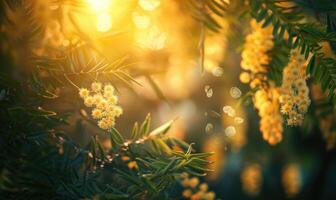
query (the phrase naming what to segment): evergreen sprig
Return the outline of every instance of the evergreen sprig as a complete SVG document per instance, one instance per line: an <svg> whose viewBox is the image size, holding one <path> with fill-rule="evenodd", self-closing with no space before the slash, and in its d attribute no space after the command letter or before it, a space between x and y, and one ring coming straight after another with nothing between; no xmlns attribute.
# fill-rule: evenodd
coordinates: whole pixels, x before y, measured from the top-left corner
<svg viewBox="0 0 336 200"><path fill-rule="evenodd" d="M199 21L212 31L217 32L221 29L221 25L220 24L217 20L218 17L223 17L229 5L226 1L222 0L208 0L202 1L192 0L188 0L184 2L186 6L191 13L194 18Z"/></svg>
<svg viewBox="0 0 336 200"><path fill-rule="evenodd" d="M49 198L74 199L91 198L95 196L102 198L115 199L122 199L155 198L168 195L165 191L179 176L183 172L201 176L208 171L204 166L210 163L203 159L211 154L192 154L192 145L186 146L184 142L165 136L173 122L171 121L154 130L150 130L150 115L142 124L138 130L134 125L133 136L129 139L124 139L117 129L113 128L108 132L113 149L109 151L103 148L98 138L94 136L85 148L78 145L65 133L56 130L58 126L67 122L66 116L61 116L54 112L39 108L18 106L24 102L18 101L14 104L1 109L1 118L8 120L0 126L1 136L1 159L6 160L0 167L3 175L0 187L2 196L16 199L37 198L44 199ZM123 160L125 156L138 163L136 169L130 169ZM107 180L100 180L105 173L113 177L113 184ZM6 89L12 84L2 81L1 90ZM172 149L178 146L182 149L187 148L185 152ZM1 80L10 79L2 76ZM13 91L18 88L9 88Z"/></svg>

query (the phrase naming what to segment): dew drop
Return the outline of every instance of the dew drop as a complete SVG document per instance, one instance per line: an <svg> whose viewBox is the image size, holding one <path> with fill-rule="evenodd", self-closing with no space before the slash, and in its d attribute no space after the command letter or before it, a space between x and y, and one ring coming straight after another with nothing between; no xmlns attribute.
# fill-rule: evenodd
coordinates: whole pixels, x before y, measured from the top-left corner
<svg viewBox="0 0 336 200"><path fill-rule="evenodd" d="M242 124L244 121L244 119L240 117L235 117L234 120L235 123L238 124Z"/></svg>
<svg viewBox="0 0 336 200"><path fill-rule="evenodd" d="M223 112L227 114L228 116L233 117L237 114L236 113L234 109L230 106L224 106L223 108Z"/></svg>
<svg viewBox="0 0 336 200"><path fill-rule="evenodd" d="M223 108L223 112L226 113L228 113L231 108L231 106L224 106Z"/></svg>
<svg viewBox="0 0 336 200"><path fill-rule="evenodd" d="M242 93L240 89L237 87L233 87L230 89L230 93L231 97L235 98L236 99L240 97L241 97Z"/></svg>
<svg viewBox="0 0 336 200"><path fill-rule="evenodd" d="M93 158L93 154L90 152L88 152L88 156L89 158Z"/></svg>
<svg viewBox="0 0 336 200"><path fill-rule="evenodd" d="M209 123L207 123L205 129L206 133L210 133L213 129L213 124Z"/></svg>
<svg viewBox="0 0 336 200"><path fill-rule="evenodd" d="M206 85L204 89L207 97L210 98L212 97L213 93L213 92L212 88L208 85Z"/></svg>
<svg viewBox="0 0 336 200"><path fill-rule="evenodd" d="M221 77L223 74L224 73L223 68L219 67L217 67L212 70L212 74L216 77Z"/></svg>
<svg viewBox="0 0 336 200"><path fill-rule="evenodd" d="M232 109L227 113L230 117L234 117L236 115L236 111L233 109Z"/></svg>
<svg viewBox="0 0 336 200"><path fill-rule="evenodd" d="M225 131L225 135L229 137L230 137L236 134L236 130L235 127L231 126L230 126L226 128Z"/></svg>

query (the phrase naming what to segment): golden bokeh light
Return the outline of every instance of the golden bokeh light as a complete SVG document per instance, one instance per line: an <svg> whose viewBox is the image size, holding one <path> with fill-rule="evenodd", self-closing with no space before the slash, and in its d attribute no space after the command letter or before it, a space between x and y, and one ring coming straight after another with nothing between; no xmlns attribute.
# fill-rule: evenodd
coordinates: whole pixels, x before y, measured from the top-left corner
<svg viewBox="0 0 336 200"><path fill-rule="evenodd" d="M152 26L148 31L138 32L136 38L137 42L141 48L142 47L147 48L153 50L159 50L164 48L166 43L167 38L167 34L166 33L161 31L158 26Z"/></svg>
<svg viewBox="0 0 336 200"><path fill-rule="evenodd" d="M111 8L112 2L112 0L87 0L88 3L91 9L94 13L96 16L96 30L99 32L105 32L109 31L112 27L112 15L107 11Z"/></svg>
<svg viewBox="0 0 336 200"><path fill-rule="evenodd" d="M139 0L139 2L138 3L141 8L147 11L152 11L156 9L156 8L160 6L161 2L161 0Z"/></svg>
<svg viewBox="0 0 336 200"><path fill-rule="evenodd" d="M254 196L258 194L260 192L262 184L263 179L262 174L262 169L260 164L256 163L250 163L252 164L248 164L243 170L241 174L242 189L248 194L252 196Z"/></svg>
<svg viewBox="0 0 336 200"><path fill-rule="evenodd" d="M282 175L282 181L284 189L288 197L292 197L299 193L302 185L301 179L301 175L299 165L295 163L290 163L292 164L288 164L283 170Z"/></svg>
<svg viewBox="0 0 336 200"><path fill-rule="evenodd" d="M87 0L87 1L90 5L93 11L100 12L98 11L103 11L108 9L112 2L112 0Z"/></svg>
<svg viewBox="0 0 336 200"><path fill-rule="evenodd" d="M133 21L135 25L138 29L147 29L150 25L151 21L150 17L146 16L147 15L142 15L137 12L134 12L133 15Z"/></svg>

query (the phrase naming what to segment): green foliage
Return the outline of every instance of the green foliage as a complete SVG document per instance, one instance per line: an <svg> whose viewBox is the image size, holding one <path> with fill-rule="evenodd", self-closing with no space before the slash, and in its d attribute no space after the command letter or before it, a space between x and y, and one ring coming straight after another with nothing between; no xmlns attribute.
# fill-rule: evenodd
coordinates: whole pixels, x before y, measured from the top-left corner
<svg viewBox="0 0 336 200"><path fill-rule="evenodd" d="M220 30L221 26L219 22L218 21L218 17L224 17L227 7L229 6L228 3L222 0L208 0L202 1L192 0L188 0L184 2L186 3L185 4L188 9L187 10L191 12L191 14L195 19L199 21L212 31L217 32Z"/></svg>
<svg viewBox="0 0 336 200"><path fill-rule="evenodd" d="M281 85L282 81L282 73L283 69L286 65L288 63L290 50L283 42L277 40L274 42L274 46L278 48L274 48L267 54L271 57L271 61L268 66L269 71L268 72L268 78L276 83L276 85Z"/></svg>
<svg viewBox="0 0 336 200"><path fill-rule="evenodd" d="M191 13L189 14L198 21L200 22L201 26L200 25L201 30L199 44L200 64L202 72L204 72L204 56L205 46L204 48L205 40L205 34L206 36L205 30L206 28L213 32L220 32L221 27L221 23L218 21L223 17L224 17L228 6L229 6L227 2L223 0L207 0L203 1L193 0L189 0L182 2L185 6L187 11Z"/></svg>

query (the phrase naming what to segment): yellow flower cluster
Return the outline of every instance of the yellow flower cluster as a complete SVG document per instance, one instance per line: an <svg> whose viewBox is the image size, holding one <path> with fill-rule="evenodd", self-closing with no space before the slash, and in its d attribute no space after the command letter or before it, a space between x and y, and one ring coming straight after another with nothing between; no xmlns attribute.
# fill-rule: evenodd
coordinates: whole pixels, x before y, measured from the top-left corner
<svg viewBox="0 0 336 200"><path fill-rule="evenodd" d="M305 75L306 67L306 62L303 55L296 49L291 51L290 60L288 64L284 69L283 73L283 77L281 89L280 104L281 102L281 113L287 117L287 125L301 125L304 119L304 115L307 111L308 107L310 103L309 94L309 89L307 85L306 80L307 76Z"/></svg>
<svg viewBox="0 0 336 200"><path fill-rule="evenodd" d="M117 106L118 100L117 96L114 93L114 89L113 85L107 84L103 87L102 83L98 82L91 83L91 90L84 88L79 89L79 93L80 97L84 100L84 104L88 107L94 107L91 114L93 118L98 120L98 126L104 130L108 130L112 128L115 124L115 118L120 116L123 111L121 107Z"/></svg>
<svg viewBox="0 0 336 200"><path fill-rule="evenodd" d="M205 183L200 184L199 178L195 177L190 178L188 174L184 173L183 175L182 173L182 185L185 189L182 194L183 197L187 199L194 200L214 200L215 198L215 193L211 191L208 191L208 185Z"/></svg>
<svg viewBox="0 0 336 200"><path fill-rule="evenodd" d="M262 28L261 23L257 23L254 19L250 23L253 30L251 34L247 35L242 56L241 67L245 70L250 71L252 75L259 73L267 73L267 66L271 59L267 54L268 51L272 49L274 44L273 42L272 29L270 26L266 28Z"/></svg>
<svg viewBox="0 0 336 200"><path fill-rule="evenodd" d="M246 167L241 174L241 179L243 190L247 193L251 195L257 195L260 191L261 186L262 182L262 177L261 166L259 165L260 164L255 163L251 164Z"/></svg>
<svg viewBox="0 0 336 200"><path fill-rule="evenodd" d="M255 93L254 98L254 105L258 110L258 114L260 117L260 130L263 135L263 139L267 141L272 145L276 144L282 140L282 133L283 129L282 124L282 118L279 109L280 105L279 104L279 92L277 88L271 86L267 89L260 89Z"/></svg>
<svg viewBox="0 0 336 200"><path fill-rule="evenodd" d="M300 171L298 165L294 164L289 164L291 165L286 166L282 174L282 181L286 194L290 197L294 196L295 195L300 191L302 183L301 182Z"/></svg>
<svg viewBox="0 0 336 200"><path fill-rule="evenodd" d="M282 118L279 109L279 92L277 88L270 83L267 83L267 66L270 62L271 58L266 54L274 47L272 32L272 27L262 28L262 23L258 23L254 20L251 20L252 33L247 36L242 54L241 68L248 71L245 71L240 74L240 79L242 83L249 84L252 89L258 89L254 95L254 106L257 108L260 119L260 130L263 134L263 138L271 144L274 145L282 140Z"/></svg>

